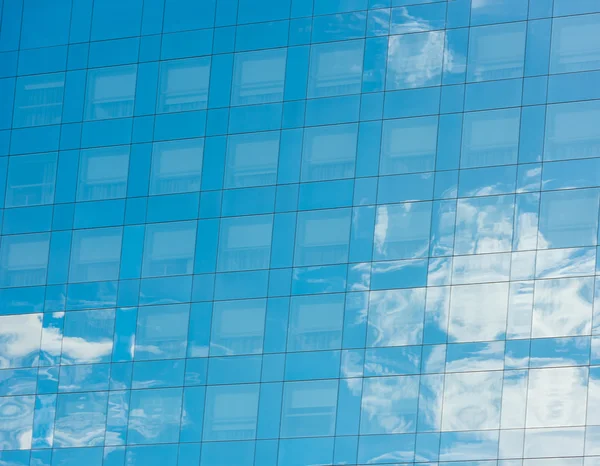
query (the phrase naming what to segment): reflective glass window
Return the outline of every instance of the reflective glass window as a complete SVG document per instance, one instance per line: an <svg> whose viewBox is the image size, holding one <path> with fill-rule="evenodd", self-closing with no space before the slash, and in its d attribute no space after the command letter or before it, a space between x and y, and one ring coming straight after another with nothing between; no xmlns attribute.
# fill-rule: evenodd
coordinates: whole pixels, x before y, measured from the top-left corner
<svg viewBox="0 0 600 466"><path fill-rule="evenodd" d="M476 198L466 198L458 200L456 217L455 240L454 248L456 254L473 254L510 251L512 242L515 199L513 195L495 196Z"/></svg>
<svg viewBox="0 0 600 466"><path fill-rule="evenodd" d="M467 77L467 81L482 81L520 77L523 73L525 50L526 22L476 27L470 29Z"/></svg>
<svg viewBox="0 0 600 466"><path fill-rule="evenodd" d="M589 277L543 280L539 280L535 282L532 324L531 336L536 338L586 335L590 334L592 321L593 287L593 278Z"/></svg>
<svg viewBox="0 0 600 466"><path fill-rule="evenodd" d="M150 194L173 194L187 192L199 191L201 180L203 161L204 139L188 139L153 143L152 166L150 180Z"/></svg>
<svg viewBox="0 0 600 466"><path fill-rule="evenodd" d="M17 207L49 204L53 202L54 198L57 166L57 153L49 153L45 154L40 154L12 157L9 160L5 202L5 207Z"/></svg>
<svg viewBox="0 0 600 466"><path fill-rule="evenodd" d="M85 106L85 120L93 120L112 118L129 117L133 115L137 69L137 65L129 65L106 68L90 69L87 76L87 86Z"/></svg>
<svg viewBox="0 0 600 466"><path fill-rule="evenodd" d="M279 143L280 139L279 132L263 132L259 133L234 135L228 137L225 176L225 188L237 188L254 186L271 185L276 183L279 152Z"/></svg>
<svg viewBox="0 0 600 466"><path fill-rule="evenodd" d="M386 120L383 124L382 145L380 161L380 174L384 175L431 171L434 167L437 147L438 117L423 117L394 120Z"/></svg>
<svg viewBox="0 0 600 466"><path fill-rule="evenodd" d="M301 176L302 181L316 181L345 178L349 178L354 176L357 140L358 125L354 124L305 128L304 137Z"/></svg>
<svg viewBox="0 0 600 466"><path fill-rule="evenodd" d="M241 354L257 354L262 352L266 309L266 300L262 299L247 300L216 302L213 306L212 324L210 350L211 356L221 356Z"/></svg>
<svg viewBox="0 0 600 466"><path fill-rule="evenodd" d="M520 123L520 108L512 109L465 113L463 121L463 130L461 160L461 168L467 168L509 164L516 163L518 154Z"/></svg>
<svg viewBox="0 0 600 466"><path fill-rule="evenodd" d="M142 271L143 277L187 274L191 273L193 264L196 238L196 222L176 222L147 225L146 230Z"/></svg>
<svg viewBox="0 0 600 466"><path fill-rule="evenodd" d="M370 293L368 313L367 346L396 346L422 344L426 292L425 288L376 291Z"/></svg>
<svg viewBox="0 0 600 466"><path fill-rule="evenodd" d="M62 353L61 364L107 363L111 361L113 345L115 311L111 309L71 312L65 314L64 326L62 342Z"/></svg>
<svg viewBox="0 0 600 466"><path fill-rule="evenodd" d="M600 68L600 14L572 16L553 19L550 64L550 73L562 73L595 70Z"/></svg>
<svg viewBox="0 0 600 466"><path fill-rule="evenodd" d="M361 88L364 47L364 40L355 40L333 43L313 45L311 49L308 88L308 98L323 97L359 93Z"/></svg>
<svg viewBox="0 0 600 466"><path fill-rule="evenodd" d="M182 406L182 388L167 388L165 389L141 390L132 390L131 395L127 434L127 441L131 444L172 443L178 441Z"/></svg>
<svg viewBox="0 0 600 466"><path fill-rule="evenodd" d="M106 416L108 392L87 392L89 393L59 394L57 399L56 416L54 431L54 447L76 447L103 446L106 427Z"/></svg>
<svg viewBox="0 0 600 466"><path fill-rule="evenodd" d="M366 378L364 381L361 406L360 429L360 434L387 434L412 432L416 431L417 419L417 410L419 391L419 376L397 376L395 377L380 377Z"/></svg>
<svg viewBox="0 0 600 466"><path fill-rule="evenodd" d="M588 377L588 368L570 367L568 368L553 368L530 370L527 394L527 406L526 427L558 427L583 425L585 421Z"/></svg>
<svg viewBox="0 0 600 466"><path fill-rule="evenodd" d="M73 232L69 277L69 282L84 282L93 281L114 280L118 278L121 254L122 236L122 228L108 228L84 230L77 230Z"/></svg>
<svg viewBox="0 0 600 466"><path fill-rule="evenodd" d="M33 422L35 398L34 396L9 396L7 397L0 397L0 450L19 450L31 448L31 430Z"/></svg>
<svg viewBox="0 0 600 466"><path fill-rule="evenodd" d="M10 236L6 236L2 237L0 252L0 286L6 287L45 285L48 263L48 257L50 242L50 235L46 233L41 234L33 234Z"/></svg>
<svg viewBox="0 0 600 466"><path fill-rule="evenodd" d="M506 321L508 301L508 283L493 283L491 284L482 284L458 286L452 286L450 305L450 313L448 327L448 337L450 341L464 342L469 341L481 341L503 339L506 331Z"/></svg>
<svg viewBox="0 0 600 466"><path fill-rule="evenodd" d="M426 257L429 252L430 222L431 222L432 206L430 202L409 203L378 206L377 211L373 244L373 260L388 260Z"/></svg>
<svg viewBox="0 0 600 466"><path fill-rule="evenodd" d="M259 396L259 385L253 384L239 384L241 385L217 386L208 386L206 395L204 427L203 440L242 440L255 438L256 434Z"/></svg>
<svg viewBox="0 0 600 466"><path fill-rule="evenodd" d="M77 196L77 201L86 201L122 198L126 195L129 166L129 145L81 150L80 157Z"/></svg>
<svg viewBox="0 0 600 466"><path fill-rule="evenodd" d="M12 315L0 316L0 368L4 369L7 368L30 367L37 364L39 353L41 333L42 333L42 314L26 314L24 315ZM60 334L55 334L53 340L56 347L60 348Z"/></svg>
<svg viewBox="0 0 600 466"><path fill-rule="evenodd" d="M283 101L287 49L283 48L270 50L240 53L235 55L231 101L231 105L238 105L259 104L279 101Z"/></svg>
<svg viewBox="0 0 600 466"><path fill-rule="evenodd" d="M562 248L595 245L597 240L599 202L600 198L600 189L584 189L580 190L544 192L541 199L537 249L554 248Z"/></svg>
<svg viewBox="0 0 600 466"><path fill-rule="evenodd" d="M446 374L444 389L442 427L442 431L453 431L498 429L500 425L500 419L503 375L502 371L490 372L456 373Z"/></svg>
<svg viewBox="0 0 600 466"><path fill-rule="evenodd" d="M323 381L314 381L286 383L284 388L280 437L330 436L334 434L335 425L338 387L338 380L325 380Z"/></svg>
<svg viewBox="0 0 600 466"><path fill-rule="evenodd" d="M444 31L439 31L393 36L389 37L388 48L386 90L394 90L421 87L435 86L441 83L444 49Z"/></svg>
<svg viewBox="0 0 600 466"><path fill-rule="evenodd" d="M600 100L568 103L547 106L544 152L544 160L550 161L583 158L600 157L600 127L596 123L600 117Z"/></svg>
<svg viewBox="0 0 600 466"><path fill-rule="evenodd" d="M15 104L14 108L13 123L14 127L21 127L56 124L61 122L65 81L65 77L64 73L51 74L27 76L18 78L16 84Z"/></svg>
<svg viewBox="0 0 600 466"><path fill-rule="evenodd" d="M221 219L221 225L218 256L217 267L219 271L228 271L262 269L269 268L273 215L267 215L255 216L226 218Z"/></svg>
<svg viewBox="0 0 600 466"><path fill-rule="evenodd" d="M349 245L351 209L337 209L335 210L325 210L301 212L298 213L296 233L296 242L294 260L295 265L299 266L308 265L320 265L347 262Z"/></svg>
<svg viewBox="0 0 600 466"><path fill-rule="evenodd" d="M210 69L210 57L204 57L182 60L166 61L161 63L160 70L159 86L157 108L157 113L186 111L202 109L207 107Z"/></svg>
<svg viewBox="0 0 600 466"><path fill-rule="evenodd" d="M290 308L287 351L302 351L335 349L341 347L344 310L344 294L330 294L328 295L302 296L292 297Z"/></svg>
<svg viewBox="0 0 600 466"><path fill-rule="evenodd" d="M137 329L135 337L135 349L134 356L136 360L168 359L185 357L186 353L189 315L189 304L176 304L174 305L141 307L138 311Z"/></svg>

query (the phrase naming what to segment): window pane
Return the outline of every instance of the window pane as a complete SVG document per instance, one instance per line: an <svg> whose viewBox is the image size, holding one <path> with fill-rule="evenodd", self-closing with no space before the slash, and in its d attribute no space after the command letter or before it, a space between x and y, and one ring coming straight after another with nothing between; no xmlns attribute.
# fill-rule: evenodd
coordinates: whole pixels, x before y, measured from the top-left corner
<svg viewBox="0 0 600 466"><path fill-rule="evenodd" d="M7 236L2 237L0 256L0 286L5 287L28 286L42 285L45 284L46 278L50 240L50 234L28 234L30 235Z"/></svg>
<svg viewBox="0 0 600 466"><path fill-rule="evenodd" d="M0 397L0 450L21 450L31 448L31 431L33 423L35 398L34 396L10 396L8 397Z"/></svg>
<svg viewBox="0 0 600 466"><path fill-rule="evenodd" d="M292 297L290 311L287 350L292 351L323 350L340 348L341 344L344 310L344 294L331 294L329 295Z"/></svg>
<svg viewBox="0 0 600 466"><path fill-rule="evenodd" d="M419 391L419 376L403 376L399 377L377 377L364 379L361 410L360 434L385 434L415 432L417 423L417 411Z"/></svg>
<svg viewBox="0 0 600 466"><path fill-rule="evenodd" d="M435 86L441 83L444 43L444 31L431 32L393 36L389 37L386 85L386 90L394 90L421 87Z"/></svg>
<svg viewBox="0 0 600 466"><path fill-rule="evenodd" d="M146 226L146 231L142 272L143 277L191 274L194 257L196 235L196 222L176 222L174 223L154 224Z"/></svg>
<svg viewBox="0 0 600 466"><path fill-rule="evenodd" d="M106 415L108 392L91 392L80 394L58 394L54 435L54 447L69 447L100 446L104 444L106 424Z"/></svg>
<svg viewBox="0 0 600 466"><path fill-rule="evenodd" d="M507 252L511 250L515 199L513 195L458 199L457 208L454 250L456 254L474 254L498 252Z"/></svg>
<svg viewBox="0 0 600 466"><path fill-rule="evenodd" d="M157 113L197 110L206 108L208 99L208 93L211 57L203 57L191 59L161 62L160 68L159 91L157 107Z"/></svg>
<svg viewBox="0 0 600 466"><path fill-rule="evenodd" d="M450 306L450 314L448 332L449 340L458 342L498 340L504 338L506 327L506 320L508 301L508 283L503 283L457 286L452 287Z"/></svg>
<svg viewBox="0 0 600 466"><path fill-rule="evenodd" d="M207 387L203 440L242 440L255 438L257 421L259 394L259 386L254 384L246 385L220 386L211 386Z"/></svg>
<svg viewBox="0 0 600 466"><path fill-rule="evenodd" d="M122 236L122 228L102 228L104 229L79 230L73 231L71 259L70 263L69 282L75 282L114 280L118 278L121 254Z"/></svg>
<svg viewBox="0 0 600 466"><path fill-rule="evenodd" d="M545 141L544 150L544 160L548 161L583 158L600 157L600 125L596 124L600 117L600 101L587 101L547 106Z"/></svg>
<svg viewBox="0 0 600 466"><path fill-rule="evenodd" d="M478 27L470 29L467 77L467 81L482 81L521 77L523 73L525 50L526 22Z"/></svg>
<svg viewBox="0 0 600 466"><path fill-rule="evenodd" d="M532 337L540 338L545 337L551 337L589 335L591 331L592 320L593 288L593 277L582 277L580 278L544 280L535 281L532 327Z"/></svg>
<svg viewBox="0 0 600 466"><path fill-rule="evenodd" d="M538 239L537 249L556 248L562 248L597 245L598 215L600 197L600 189L583 189L581 190L543 192L541 199Z"/></svg>
<svg viewBox="0 0 600 466"><path fill-rule="evenodd" d="M126 197L127 182L129 167L129 146L104 147L103 148L82 150L80 156L77 196L77 201L85 201L121 198Z"/></svg>
<svg viewBox="0 0 600 466"><path fill-rule="evenodd" d="M530 370L529 377L527 404L527 427L545 427L576 426L585 424L586 403L587 399L588 368L557 368Z"/></svg>
<svg viewBox="0 0 600 466"><path fill-rule="evenodd" d="M273 215L268 215L226 218L221 219L218 259L218 271L232 271L262 269L268 268L270 259L271 242Z"/></svg>
<svg viewBox="0 0 600 466"><path fill-rule="evenodd" d="M85 106L85 120L93 120L112 118L129 117L133 115L136 81L137 65L129 65L127 66L121 66L88 70L87 83L87 90Z"/></svg>
<svg viewBox="0 0 600 466"><path fill-rule="evenodd" d="M496 372L483 372L446 374L444 392L442 426L442 431L496 429L500 428L500 418L503 372L499 371Z"/></svg>
<svg viewBox="0 0 600 466"><path fill-rule="evenodd" d="M287 49L275 49L263 51L240 53L235 55L231 104L238 105L258 104L271 102L282 101L284 88L286 60Z"/></svg>
<svg viewBox="0 0 600 466"><path fill-rule="evenodd" d="M308 98L323 97L359 93L361 88L364 46L364 40L349 41L315 45L311 46L311 55L308 88Z"/></svg>
<svg viewBox="0 0 600 466"><path fill-rule="evenodd" d="M600 68L600 14L553 18L550 63L550 73L562 73L595 70Z"/></svg>
<svg viewBox="0 0 600 466"><path fill-rule="evenodd" d="M511 164L516 163L518 154L520 123L520 109L512 109L465 113L463 123L463 136L461 156L461 168L467 168Z"/></svg>
<svg viewBox="0 0 600 466"><path fill-rule="evenodd" d="M394 346L422 344L423 327L426 292L425 287L415 289L407 289L371 292L369 302L368 317L367 346Z"/></svg>
<svg viewBox="0 0 600 466"><path fill-rule="evenodd" d="M257 354L262 352L265 321L266 302L263 298L254 300L245 300L222 302L215 302L213 308L210 354L212 356L220 356L242 354Z"/></svg>
<svg viewBox="0 0 600 466"><path fill-rule="evenodd" d="M153 143L152 166L150 181L150 194L172 194L196 191L200 190L203 160L204 139L190 139L183 140Z"/></svg>
<svg viewBox="0 0 600 466"><path fill-rule="evenodd" d="M27 314L25 315L14 315L0 316L0 369L10 368L29 367L37 365L39 353L40 341L42 329L42 314ZM60 335L56 335L55 342L60 349Z"/></svg>
<svg viewBox="0 0 600 466"><path fill-rule="evenodd" d="M186 354L189 313L189 304L141 307L138 311L137 329L135 339L135 360L142 360L183 358Z"/></svg>
<svg viewBox="0 0 600 466"><path fill-rule="evenodd" d="M276 183L279 152L279 132L265 132L252 134L233 135L228 137L225 182L225 188L237 188L253 186L271 185Z"/></svg>
<svg viewBox="0 0 600 466"><path fill-rule="evenodd" d="M380 165L380 174L385 175L432 171L434 168L437 146L438 117L423 117L384 121L383 126L382 145Z"/></svg>
<svg viewBox="0 0 600 466"><path fill-rule="evenodd" d="M298 266L343 263L347 262L348 258L351 213L351 209L337 209L316 211L299 212L297 217L296 242L294 260L294 265Z"/></svg>
<svg viewBox="0 0 600 466"><path fill-rule="evenodd" d="M167 443L178 442L180 425L182 401L182 388L170 388L168 389L140 390L133 390L131 394L130 409L127 434L127 441L131 444Z"/></svg>
<svg viewBox="0 0 600 466"><path fill-rule="evenodd" d="M109 308L108 310L100 310L69 312L65 315L62 345L62 353L61 364L107 363L111 361L114 331L115 311Z"/></svg>
<svg viewBox="0 0 600 466"><path fill-rule="evenodd" d="M329 380L325 381L317 381L286 383L284 387L281 427L281 437L330 436L334 434L338 388L338 380Z"/></svg>
<svg viewBox="0 0 600 466"><path fill-rule="evenodd" d="M304 135L301 181L317 181L346 178L350 178L354 176L357 140L358 125L354 124L305 128Z"/></svg>
<svg viewBox="0 0 600 466"><path fill-rule="evenodd" d="M57 153L49 153L47 154L39 154L27 156L10 157L9 161L5 202L5 207L17 207L50 204L53 202L54 198L57 163Z"/></svg>
<svg viewBox="0 0 600 466"><path fill-rule="evenodd" d="M17 79L13 121L14 127L21 127L56 124L61 123L65 77L64 73L42 75L21 77Z"/></svg>
<svg viewBox="0 0 600 466"><path fill-rule="evenodd" d="M431 202L417 202L400 204L378 206L375 228L373 258L375 260L390 260L426 257L429 252L429 243L432 206Z"/></svg>

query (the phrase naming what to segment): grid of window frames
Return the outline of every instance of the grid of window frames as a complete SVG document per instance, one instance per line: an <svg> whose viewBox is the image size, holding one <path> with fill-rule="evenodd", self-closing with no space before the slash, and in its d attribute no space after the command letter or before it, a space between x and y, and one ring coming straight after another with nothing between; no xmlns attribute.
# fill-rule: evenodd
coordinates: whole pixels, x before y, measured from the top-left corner
<svg viewBox="0 0 600 466"><path fill-rule="evenodd" d="M0 464L6 466L303 466L311 465L600 466L600 286L597 254L600 187L600 1L585 0L0 0L0 186L2 209L0 252Z"/></svg>

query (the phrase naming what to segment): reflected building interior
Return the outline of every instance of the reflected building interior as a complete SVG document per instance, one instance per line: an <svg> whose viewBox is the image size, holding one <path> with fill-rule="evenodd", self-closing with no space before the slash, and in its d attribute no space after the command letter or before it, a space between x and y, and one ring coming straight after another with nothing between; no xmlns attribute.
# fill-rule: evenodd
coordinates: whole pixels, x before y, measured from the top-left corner
<svg viewBox="0 0 600 466"><path fill-rule="evenodd" d="M367 466L600 466L600 1L593 0L0 0L0 466Z"/></svg>

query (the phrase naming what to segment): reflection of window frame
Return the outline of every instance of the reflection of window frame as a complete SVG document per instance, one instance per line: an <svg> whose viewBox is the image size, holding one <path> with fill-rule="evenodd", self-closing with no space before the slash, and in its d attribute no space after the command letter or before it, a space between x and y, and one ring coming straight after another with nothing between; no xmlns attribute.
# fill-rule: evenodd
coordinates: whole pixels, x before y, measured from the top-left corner
<svg viewBox="0 0 600 466"><path fill-rule="evenodd" d="M469 57L467 74L473 74L471 82L477 82L517 77L522 74L523 64L523 58L525 54L525 42L526 30L524 25L520 26L518 22L503 24L479 26L471 29L471 37L469 43ZM508 46L513 42L506 36L521 36L521 47L517 50ZM489 44L509 44L499 47L505 53L492 55L489 51ZM495 73L490 77L481 77L490 73ZM515 51L521 55L515 57ZM521 26L521 30L516 29Z"/></svg>
<svg viewBox="0 0 600 466"><path fill-rule="evenodd" d="M144 246L144 251L143 272L144 277L166 276L175 275L183 273L191 273L191 269L194 257L196 233L195 222L186 222L178 224L154 224L150 229L146 228L146 234ZM156 254L156 249L161 243L172 244L182 246L181 251L174 251L178 254ZM180 237L173 240L169 240L169 236L179 234ZM148 267L152 273L146 274ZM187 241L190 244L182 244ZM159 268L159 272L153 272ZM181 268L186 271L180 272ZM192 238L187 238L188 234Z"/></svg>
<svg viewBox="0 0 600 466"><path fill-rule="evenodd" d="M87 88L85 106L85 120L91 120L110 119L114 118L129 117L133 116L137 74L137 65L125 65L116 67L93 69L88 71ZM114 92L110 95L102 97L97 95L100 88L115 90L122 89L121 93ZM132 85L131 89L127 90L117 85L119 80L124 80L126 85ZM110 83L111 79L117 83ZM132 82L126 82L128 80Z"/></svg>
<svg viewBox="0 0 600 466"><path fill-rule="evenodd" d="M223 351L228 354L252 354L259 353L263 345L264 335L264 322L266 314L266 303L262 300L249 300L237 302L216 302L213 311L213 318L211 338L211 347L216 346L223 349L235 348L233 352ZM258 329L253 329L249 327L244 327L240 325L241 320L235 318L238 313L247 313L252 314L252 320L258 324ZM241 307L239 304L248 303L248 306ZM261 301L263 305L258 305L257 301Z"/></svg>
<svg viewBox="0 0 600 466"><path fill-rule="evenodd" d="M364 54L364 40L355 40L357 41L338 42L316 45L311 48L311 54L308 97L324 97L359 93L361 84ZM347 72L358 64L359 70L352 75Z"/></svg>
<svg viewBox="0 0 600 466"><path fill-rule="evenodd" d="M70 280L81 282L98 281L97 277L89 277L90 274L96 275L99 273L103 277L113 271L118 272L121 255L122 239L122 227L112 227L92 230L76 230L73 234L73 239L72 254L70 266ZM113 242L115 246L118 245L118 249L113 249L97 251L98 247L97 242L101 240ZM105 231L108 234L98 234ZM94 255L90 255L88 251L92 252ZM72 277L73 272L77 277ZM105 277L99 280L106 280Z"/></svg>
<svg viewBox="0 0 600 466"><path fill-rule="evenodd" d="M50 246L50 239L49 234L41 233L43 234L23 235L12 237L6 237L2 239L1 255L2 273L4 277L5 286L11 287L20 286L30 286L41 285L45 283L48 264L48 257ZM42 250L43 254L39 257L33 255L31 244L37 244L45 250ZM14 257L28 259L28 264L18 263L14 263ZM35 241L28 241L23 237L34 237ZM14 252L15 244L23 251Z"/></svg>
<svg viewBox="0 0 600 466"><path fill-rule="evenodd" d="M229 387L225 390L214 390L212 397L212 402L209 407L210 431L213 437L218 437L223 440L241 440L253 437L256 430L256 426L258 411L258 393L254 385L236 385L236 389L244 388L244 391L235 391ZM248 407L256 405L256 412L246 414L238 410L228 409L232 406L240 405L240 403ZM242 403L233 399L241 396L247 403ZM254 392L247 391L248 386L253 387Z"/></svg>
<svg viewBox="0 0 600 466"><path fill-rule="evenodd" d="M230 136L228 140L226 170L226 187L232 188L270 185L275 184L276 180L280 141L279 132L259 133ZM262 162L259 157L252 158L248 155L257 152L268 153Z"/></svg>
<svg viewBox="0 0 600 466"><path fill-rule="evenodd" d="M9 158L6 196L5 207L17 207L52 204L54 199L55 185L58 163L58 158L56 153L29 155ZM11 184L11 175L14 176L14 171L26 173L26 184ZM40 202L30 202L29 197L40 198ZM37 180L36 171L41 172L40 180ZM32 195L30 191L37 193ZM20 198L25 199L20 202ZM34 167L38 167L37 171Z"/></svg>
<svg viewBox="0 0 600 466"><path fill-rule="evenodd" d="M126 195L129 170L130 146L116 146L107 148L91 149L86 149L81 151L77 191L77 201L85 201L102 200L124 198ZM104 163L114 169L117 165L117 159L126 169L120 171L112 170L105 170L105 172L114 174L109 178L95 178L89 176L98 173L97 167Z"/></svg>
<svg viewBox="0 0 600 466"><path fill-rule="evenodd" d="M206 108L208 101L210 66L211 62L209 57L207 57L169 61L162 62L160 67L159 88L159 93L157 101L157 113L165 113L197 110ZM181 78L177 74L188 75L191 81L189 86L184 89L169 89L169 84L173 81ZM204 82L196 82L191 78L197 78L201 76ZM169 103L172 98L175 102ZM205 84L204 88L201 84Z"/></svg>
<svg viewBox="0 0 600 466"><path fill-rule="evenodd" d="M231 105L245 105L258 104L282 101L285 81L285 73L287 53L286 49L273 49L269 50L243 53L236 55L234 66L232 92ZM273 67L282 68L273 70L282 74L280 77L272 77L267 74L269 63L273 63ZM252 73L260 79L248 83L247 74ZM248 70L252 66L257 69ZM246 74L246 82L243 81Z"/></svg>
<svg viewBox="0 0 600 466"><path fill-rule="evenodd" d="M338 348L340 345L331 345L332 341L338 340L341 345L343 321L343 315L344 303L343 299L334 303L329 299L325 299L319 302L311 297L293 297L290 307L288 351L321 350ZM323 318L326 316L332 317L329 319ZM337 322L334 317L340 317Z"/></svg>
<svg viewBox="0 0 600 466"><path fill-rule="evenodd" d="M265 269L269 267L272 238L273 220L273 214L222 219L218 255L219 271L251 270L256 269ZM264 228L269 235L263 237L266 239L259 244L256 240L248 244L238 247L231 247L230 244L237 238L251 239L249 234L252 230L260 232ZM258 219L262 221L251 224L248 222L253 219Z"/></svg>
<svg viewBox="0 0 600 466"><path fill-rule="evenodd" d="M345 125L310 128L305 130L304 135L302 161L302 181L314 181L349 178L354 176L357 147L358 141L357 136L359 127L355 124L345 124ZM323 148L327 146L335 146L336 150L328 151ZM354 146L346 152L346 146Z"/></svg>
<svg viewBox="0 0 600 466"><path fill-rule="evenodd" d="M188 140L177 140L154 143L152 153L152 163L150 179L150 195L176 194L199 191L201 182L203 163L204 139L190 139ZM181 165L182 171L164 171L160 168L165 165L164 160L179 157L186 160ZM189 162L190 156L199 158L198 162L196 166Z"/></svg>
<svg viewBox="0 0 600 466"><path fill-rule="evenodd" d="M287 384L284 394L283 416L285 422L308 431L312 425L319 424L332 424L331 429L335 423L335 418L337 410L337 387L323 387L324 382L328 385L334 385L328 381L294 382ZM323 403L324 395L329 397L333 400L332 404ZM307 422L302 422L307 418L312 419ZM311 388L316 385L318 388ZM337 386L337 379L335 382Z"/></svg>
<svg viewBox="0 0 600 466"><path fill-rule="evenodd" d="M65 81L65 73L54 73L50 74L21 77L17 79L17 87L15 111L13 121L14 127L23 127L43 125L60 123L62 111ZM18 119L26 119L24 123L17 122ZM44 78L49 79L45 82L41 82ZM52 110L56 111L55 115L52 114ZM46 112L49 108L50 112ZM25 115L21 114L25 111Z"/></svg>

